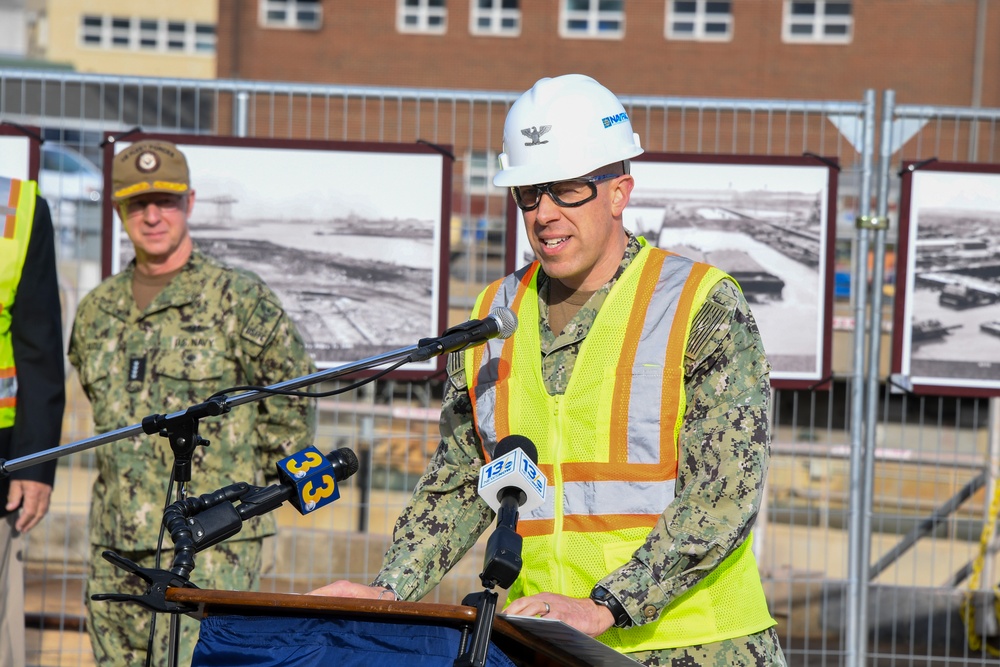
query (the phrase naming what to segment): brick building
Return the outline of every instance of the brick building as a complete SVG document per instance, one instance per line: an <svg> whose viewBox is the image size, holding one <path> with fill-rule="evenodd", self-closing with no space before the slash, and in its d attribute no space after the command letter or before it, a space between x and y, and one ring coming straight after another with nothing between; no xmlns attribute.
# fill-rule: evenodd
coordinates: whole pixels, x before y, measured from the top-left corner
<svg viewBox="0 0 1000 667"><path fill-rule="evenodd" d="M1000 107L1000 4L994 0L730 0L373 0L349 2L314 0L220 1L218 17L218 77L345 84L491 90L524 90L541 76L575 71L592 75L620 94L779 99L859 99L865 89L895 89L899 103Z"/></svg>

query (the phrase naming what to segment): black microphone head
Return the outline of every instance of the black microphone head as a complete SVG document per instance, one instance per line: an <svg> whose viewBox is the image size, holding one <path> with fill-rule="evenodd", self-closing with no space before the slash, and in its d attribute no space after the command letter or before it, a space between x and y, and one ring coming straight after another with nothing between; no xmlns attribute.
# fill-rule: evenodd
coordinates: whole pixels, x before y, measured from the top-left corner
<svg viewBox="0 0 1000 667"><path fill-rule="evenodd" d="M500 440L494 450L492 458L495 459L505 455L517 449L521 449L525 454L533 463L537 464L538 460L537 448L530 439L522 435L513 434L507 436Z"/></svg>
<svg viewBox="0 0 1000 667"><path fill-rule="evenodd" d="M334 475L337 481L343 481L355 474L360 469L360 464L356 455L350 448L344 447L327 454L327 459L334 465Z"/></svg>
<svg viewBox="0 0 1000 667"><path fill-rule="evenodd" d="M496 307L489 314L499 322L500 330L496 337L502 339L507 339L514 333L518 325L518 320L516 314L508 308L504 307Z"/></svg>

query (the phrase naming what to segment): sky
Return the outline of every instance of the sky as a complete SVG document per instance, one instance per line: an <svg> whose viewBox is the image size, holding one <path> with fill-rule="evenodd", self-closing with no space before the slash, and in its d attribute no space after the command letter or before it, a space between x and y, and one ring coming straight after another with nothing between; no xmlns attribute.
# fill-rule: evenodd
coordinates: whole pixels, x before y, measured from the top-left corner
<svg viewBox="0 0 1000 667"><path fill-rule="evenodd" d="M913 172L912 190L914 207L935 208L946 208L968 210L985 210L1000 211L1000 174L970 173L935 171L931 169Z"/></svg>
<svg viewBox="0 0 1000 667"><path fill-rule="evenodd" d="M190 145L180 146L188 160L193 188L202 199L227 194L238 200L232 206L233 218L312 219L327 219L352 213L367 218L400 218L439 219L442 190L442 162L445 158L438 154L419 154ZM193 216L201 212L214 211L214 207L204 207Z"/></svg>
<svg viewBox="0 0 1000 667"><path fill-rule="evenodd" d="M772 191L816 192L826 188L829 175L829 167L817 162L815 166L709 164L681 162L647 163L635 160L632 164L632 173L635 177L637 189L649 188L675 190L733 189L737 191L767 190Z"/></svg>

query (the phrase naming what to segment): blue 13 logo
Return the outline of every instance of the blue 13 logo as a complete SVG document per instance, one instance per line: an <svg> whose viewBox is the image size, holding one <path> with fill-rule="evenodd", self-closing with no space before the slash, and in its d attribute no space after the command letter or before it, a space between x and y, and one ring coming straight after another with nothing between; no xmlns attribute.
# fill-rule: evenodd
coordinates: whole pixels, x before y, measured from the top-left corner
<svg viewBox="0 0 1000 667"><path fill-rule="evenodd" d="M540 471L529 458L523 456L522 460L521 473L541 495L544 495L545 487L545 481Z"/></svg>

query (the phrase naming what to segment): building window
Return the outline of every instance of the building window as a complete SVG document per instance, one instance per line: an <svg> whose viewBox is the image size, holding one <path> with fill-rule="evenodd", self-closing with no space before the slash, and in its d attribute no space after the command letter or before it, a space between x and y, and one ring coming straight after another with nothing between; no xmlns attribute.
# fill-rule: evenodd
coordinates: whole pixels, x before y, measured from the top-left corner
<svg viewBox="0 0 1000 667"><path fill-rule="evenodd" d="M186 23L181 21L167 21L167 51L181 51L185 50L186 44Z"/></svg>
<svg viewBox="0 0 1000 667"><path fill-rule="evenodd" d="M467 155L465 174L465 186L466 192L481 193L485 191L495 192L504 190L493 185L493 178L499 169L497 154L492 151L472 149Z"/></svg>
<svg viewBox="0 0 1000 667"><path fill-rule="evenodd" d="M216 35L215 26L210 24L199 24L194 25L194 45L195 51L205 53L214 53L216 48Z"/></svg>
<svg viewBox="0 0 1000 667"><path fill-rule="evenodd" d="M616 38L624 37L625 27L624 0L561 0L560 33L563 37Z"/></svg>
<svg viewBox="0 0 1000 667"><path fill-rule="evenodd" d="M81 19L80 32L81 44L88 47L107 49L120 49L165 52L194 53L210 55L215 53L216 45L215 26L210 24L198 24L182 21L127 17L105 17L85 14Z"/></svg>
<svg viewBox="0 0 1000 667"><path fill-rule="evenodd" d="M519 5L519 0L471 0L470 23L470 30L471 34L491 35L516 36L520 34L521 20L521 11Z"/></svg>
<svg viewBox="0 0 1000 667"><path fill-rule="evenodd" d="M95 46L100 46L102 42L103 16L85 15L82 17L81 30L81 41L84 45Z"/></svg>
<svg viewBox="0 0 1000 667"><path fill-rule="evenodd" d="M783 40L787 42L832 43L844 44L851 42L853 29L852 4L850 0L818 0L810 2L791 0L784 0Z"/></svg>
<svg viewBox="0 0 1000 667"><path fill-rule="evenodd" d="M446 32L447 24L447 13L446 0L398 0L397 11L397 28L399 32L416 33L427 33L442 34Z"/></svg>
<svg viewBox="0 0 1000 667"><path fill-rule="evenodd" d="M667 7L666 35L668 39L678 39L712 41L727 41L733 38L732 1L694 0L668 0Z"/></svg>
<svg viewBox="0 0 1000 667"><path fill-rule="evenodd" d="M131 39L131 18L111 17L111 46L118 48L129 48Z"/></svg>
<svg viewBox="0 0 1000 667"><path fill-rule="evenodd" d="M261 25L269 27L318 30L322 25L322 9L319 0L260 0L259 13Z"/></svg>
<svg viewBox="0 0 1000 667"><path fill-rule="evenodd" d="M159 34L159 21L152 19L141 19L139 22L139 48L145 50L156 50L159 46L160 41Z"/></svg>

